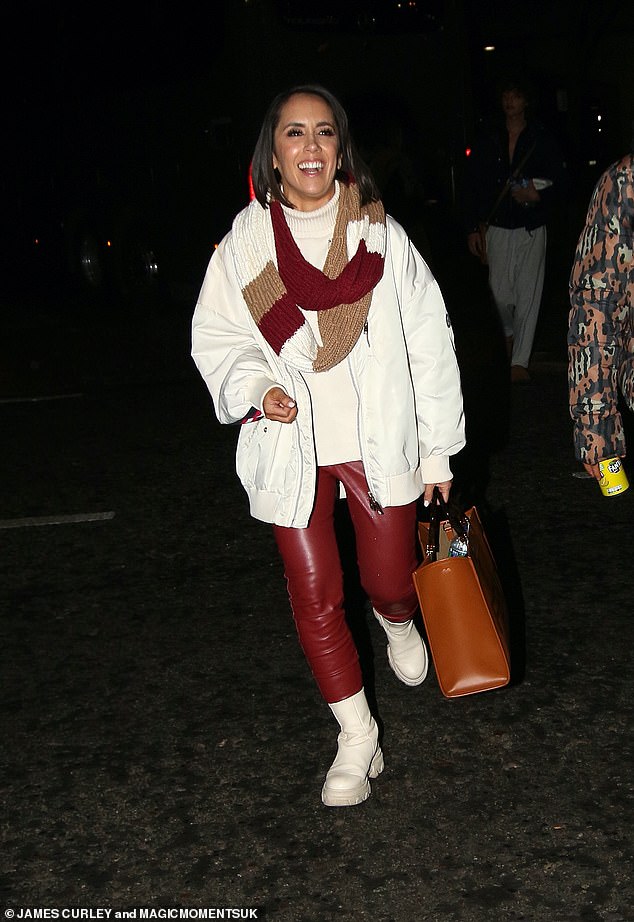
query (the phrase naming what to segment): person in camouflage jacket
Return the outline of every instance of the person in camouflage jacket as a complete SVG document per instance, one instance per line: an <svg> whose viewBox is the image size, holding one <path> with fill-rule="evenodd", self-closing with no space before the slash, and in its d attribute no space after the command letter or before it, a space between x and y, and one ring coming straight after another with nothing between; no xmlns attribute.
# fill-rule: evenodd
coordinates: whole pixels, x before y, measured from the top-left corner
<svg viewBox="0 0 634 922"><path fill-rule="evenodd" d="M569 283L571 308L569 317L568 356L570 411L574 424L574 453L591 475L600 480L598 461L613 457L625 457L626 448L622 417L619 408L619 391L629 407L634 409L634 159L634 154L629 154L608 168L599 179L590 202L585 225L578 242Z"/></svg>

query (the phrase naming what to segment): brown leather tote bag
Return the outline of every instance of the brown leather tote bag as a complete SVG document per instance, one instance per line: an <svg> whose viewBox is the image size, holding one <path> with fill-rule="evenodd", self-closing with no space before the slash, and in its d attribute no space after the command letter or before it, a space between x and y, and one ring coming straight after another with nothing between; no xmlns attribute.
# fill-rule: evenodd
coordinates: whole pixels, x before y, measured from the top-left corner
<svg viewBox="0 0 634 922"><path fill-rule="evenodd" d="M461 516L450 513L437 490L430 508L430 523L419 522L419 537L424 556L421 565L414 571L413 576L438 682L443 695L449 699L503 687L510 682L509 634L507 606L494 559L476 508L472 507ZM467 556L449 556L451 540L460 535L467 538Z"/></svg>

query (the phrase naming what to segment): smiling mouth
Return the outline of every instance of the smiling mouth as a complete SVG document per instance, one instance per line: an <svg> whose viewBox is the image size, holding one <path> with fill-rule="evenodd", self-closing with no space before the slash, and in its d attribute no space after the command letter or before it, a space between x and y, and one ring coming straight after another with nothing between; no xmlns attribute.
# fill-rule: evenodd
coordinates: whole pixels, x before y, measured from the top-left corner
<svg viewBox="0 0 634 922"><path fill-rule="evenodd" d="M323 169L324 165L321 161L306 161L298 164L298 168L302 171L319 171Z"/></svg>

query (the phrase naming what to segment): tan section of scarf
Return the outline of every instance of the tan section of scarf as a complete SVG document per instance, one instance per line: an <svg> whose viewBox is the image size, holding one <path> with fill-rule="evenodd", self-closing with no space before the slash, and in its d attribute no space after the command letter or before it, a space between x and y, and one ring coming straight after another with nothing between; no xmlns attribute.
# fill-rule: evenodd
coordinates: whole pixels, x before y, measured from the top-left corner
<svg viewBox="0 0 634 922"><path fill-rule="evenodd" d="M286 293L286 289L273 262L268 261L258 276L244 287L242 292L253 318L258 325L271 306Z"/></svg>
<svg viewBox="0 0 634 922"><path fill-rule="evenodd" d="M342 304L325 311L319 311L318 324L323 345L319 347L313 365L314 372L325 371L342 361L351 351L362 332L366 322L372 297L372 289L354 304ZM349 187L342 184L340 191L340 202L331 245L323 269L324 274L331 278L337 278L348 261L346 241L347 227L350 221L359 220L362 216L356 187ZM385 216L383 206L380 202L372 202L362 210L368 216L371 223L385 223Z"/></svg>

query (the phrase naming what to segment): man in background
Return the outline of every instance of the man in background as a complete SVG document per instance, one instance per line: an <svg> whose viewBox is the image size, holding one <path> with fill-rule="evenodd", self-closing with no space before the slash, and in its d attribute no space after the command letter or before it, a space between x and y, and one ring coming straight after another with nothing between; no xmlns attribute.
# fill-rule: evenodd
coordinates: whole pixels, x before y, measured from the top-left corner
<svg viewBox="0 0 634 922"><path fill-rule="evenodd" d="M528 370L543 291L547 237L546 225L552 204L562 189L564 177L563 156L556 141L532 115L532 94L527 83L513 77L501 85L500 96L502 117L496 125L484 132L473 150L467 169L465 212L469 252L488 264L489 284L504 332L511 369L511 381L524 382L530 379Z"/></svg>

